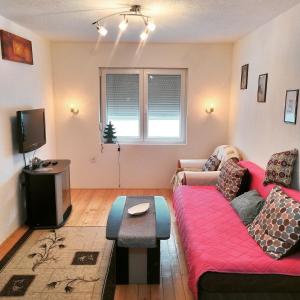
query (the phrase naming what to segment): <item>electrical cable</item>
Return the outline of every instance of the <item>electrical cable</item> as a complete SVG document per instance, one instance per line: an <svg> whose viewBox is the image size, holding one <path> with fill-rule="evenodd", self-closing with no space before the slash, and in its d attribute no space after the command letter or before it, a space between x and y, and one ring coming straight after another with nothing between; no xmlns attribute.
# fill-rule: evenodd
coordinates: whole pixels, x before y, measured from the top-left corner
<svg viewBox="0 0 300 300"><path fill-rule="evenodd" d="M117 147L118 151L117 149L118 153L118 186L120 189L121 185L121 165L120 160L121 148L119 143L117 140L118 149Z"/></svg>
<svg viewBox="0 0 300 300"><path fill-rule="evenodd" d="M25 153L23 153L23 158L25 166L26 169L27 166Z"/></svg>
<svg viewBox="0 0 300 300"><path fill-rule="evenodd" d="M34 150L32 158L32 161L35 157L35 154L37 150Z"/></svg>
<svg viewBox="0 0 300 300"><path fill-rule="evenodd" d="M100 137L101 149L101 153L104 153L104 150L103 137L102 125L100 121L99 125L98 129L99 127Z"/></svg>

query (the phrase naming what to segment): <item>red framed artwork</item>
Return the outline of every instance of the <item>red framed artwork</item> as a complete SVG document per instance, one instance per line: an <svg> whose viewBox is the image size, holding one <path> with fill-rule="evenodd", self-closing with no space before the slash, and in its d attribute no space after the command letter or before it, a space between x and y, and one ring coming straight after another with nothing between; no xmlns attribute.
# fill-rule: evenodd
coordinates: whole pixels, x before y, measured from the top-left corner
<svg viewBox="0 0 300 300"><path fill-rule="evenodd" d="M2 57L3 59L12 61L17 62L33 65L32 43L28 40L3 30L0 30L1 43Z"/></svg>

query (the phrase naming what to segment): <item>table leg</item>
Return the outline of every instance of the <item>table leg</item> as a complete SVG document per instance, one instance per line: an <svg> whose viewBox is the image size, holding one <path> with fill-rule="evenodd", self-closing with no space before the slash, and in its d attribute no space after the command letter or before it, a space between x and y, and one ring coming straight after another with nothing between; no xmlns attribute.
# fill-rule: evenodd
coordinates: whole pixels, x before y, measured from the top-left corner
<svg viewBox="0 0 300 300"><path fill-rule="evenodd" d="M147 261L147 283L150 284L159 284L160 282L160 240L158 240L157 243L157 247L155 248L148 248L147 250L148 254Z"/></svg>
<svg viewBox="0 0 300 300"><path fill-rule="evenodd" d="M128 255L128 248L118 247L116 244L116 284L128 284L129 282L129 274Z"/></svg>
<svg viewBox="0 0 300 300"><path fill-rule="evenodd" d="M160 239L157 242L157 247L153 248L130 249L116 246L116 283L119 284L134 284L132 283L159 284L160 282Z"/></svg>

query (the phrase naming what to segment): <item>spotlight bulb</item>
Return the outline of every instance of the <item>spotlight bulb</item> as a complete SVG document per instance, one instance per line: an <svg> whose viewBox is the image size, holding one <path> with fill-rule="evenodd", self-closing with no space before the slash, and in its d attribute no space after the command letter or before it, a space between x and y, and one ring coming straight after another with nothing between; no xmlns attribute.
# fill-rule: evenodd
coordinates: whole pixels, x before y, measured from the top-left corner
<svg viewBox="0 0 300 300"><path fill-rule="evenodd" d="M119 28L121 31L125 31L128 26L128 21L129 20L125 19L119 24Z"/></svg>
<svg viewBox="0 0 300 300"><path fill-rule="evenodd" d="M147 26L147 30L148 29L152 32L155 30L156 26L153 22L148 22Z"/></svg>
<svg viewBox="0 0 300 300"><path fill-rule="evenodd" d="M149 34L148 31L146 31L142 32L142 34L140 36L141 40L144 41L147 39Z"/></svg>
<svg viewBox="0 0 300 300"><path fill-rule="evenodd" d="M98 33L102 36L106 36L108 32L106 28L104 26L100 25L99 27L98 25Z"/></svg>

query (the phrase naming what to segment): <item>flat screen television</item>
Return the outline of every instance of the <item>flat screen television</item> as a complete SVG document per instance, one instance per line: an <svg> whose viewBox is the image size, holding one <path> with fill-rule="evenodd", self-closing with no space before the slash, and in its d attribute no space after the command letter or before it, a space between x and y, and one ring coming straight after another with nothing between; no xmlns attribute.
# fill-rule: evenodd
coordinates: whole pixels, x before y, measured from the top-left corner
<svg viewBox="0 0 300 300"><path fill-rule="evenodd" d="M34 109L32 110L17 111L17 125L18 129L19 151L21 153L25 153L36 150L42 146L46 143L45 118L45 113L44 109Z"/></svg>

